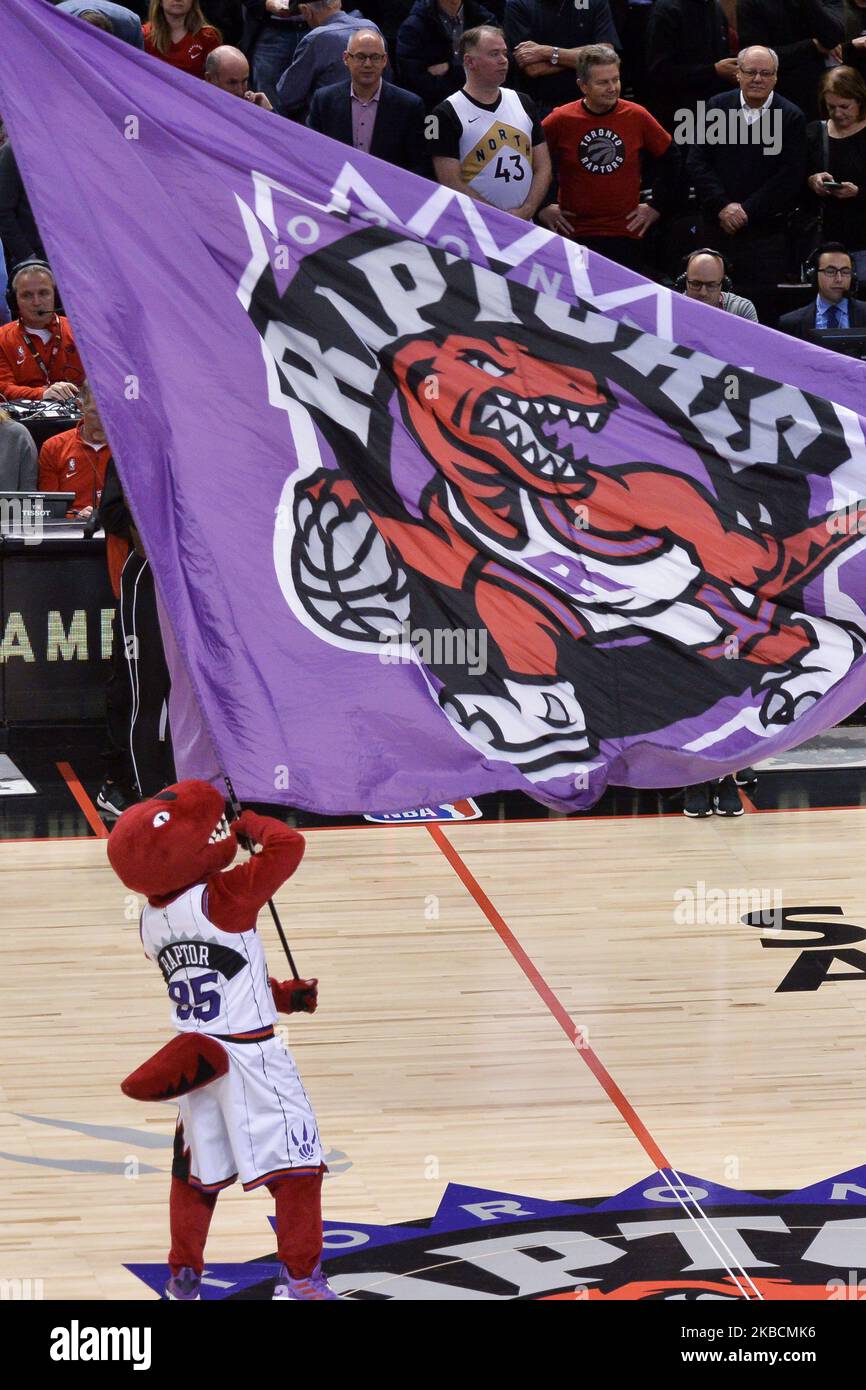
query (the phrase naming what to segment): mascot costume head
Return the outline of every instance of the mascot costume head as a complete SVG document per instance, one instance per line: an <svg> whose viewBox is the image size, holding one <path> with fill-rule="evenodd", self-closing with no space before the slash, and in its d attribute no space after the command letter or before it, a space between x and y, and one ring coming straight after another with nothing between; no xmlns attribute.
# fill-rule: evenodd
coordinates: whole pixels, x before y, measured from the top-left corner
<svg viewBox="0 0 866 1390"><path fill-rule="evenodd" d="M153 797L130 807L118 820L108 839L107 853L113 870L128 889L145 896L153 907L163 906L184 890L224 870L234 859L238 849L237 832L227 821L223 796L209 783L190 780L167 787ZM219 1043L205 1035L180 1034L121 1082L121 1090L131 1098L148 1101L174 1099L211 1083L228 1071L228 1058Z"/></svg>
<svg viewBox="0 0 866 1390"><path fill-rule="evenodd" d="M114 871L127 888L145 896L153 906L160 906L185 889L227 868L235 857L238 847L236 828L226 820L224 798L210 783L190 780L169 786L153 797L130 807L119 819L108 839L108 857Z"/></svg>

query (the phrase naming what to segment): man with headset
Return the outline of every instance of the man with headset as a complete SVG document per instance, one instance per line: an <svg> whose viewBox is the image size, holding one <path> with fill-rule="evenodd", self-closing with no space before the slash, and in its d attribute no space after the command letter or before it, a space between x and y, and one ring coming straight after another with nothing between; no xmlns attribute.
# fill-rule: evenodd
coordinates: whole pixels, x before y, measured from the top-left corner
<svg viewBox="0 0 866 1390"><path fill-rule="evenodd" d="M807 264L806 273L808 282L818 293L805 307L780 316L778 327L781 331L806 340L817 330L866 326L866 305L855 298L858 283L850 253L839 242L827 242L815 251Z"/></svg>
<svg viewBox="0 0 866 1390"><path fill-rule="evenodd" d="M72 399L83 382L85 375L68 320L56 312L55 302L56 284L53 274L46 262L34 259L16 264L11 275L10 288L16 302L18 319L0 327L0 394L8 400L39 399L63 401Z"/></svg>
<svg viewBox="0 0 866 1390"><path fill-rule="evenodd" d="M684 260L683 272L676 281L676 288L688 297L721 309L739 317L757 322L758 316L754 305L748 298L733 293L726 260L720 252L710 248L701 248L690 253Z"/></svg>

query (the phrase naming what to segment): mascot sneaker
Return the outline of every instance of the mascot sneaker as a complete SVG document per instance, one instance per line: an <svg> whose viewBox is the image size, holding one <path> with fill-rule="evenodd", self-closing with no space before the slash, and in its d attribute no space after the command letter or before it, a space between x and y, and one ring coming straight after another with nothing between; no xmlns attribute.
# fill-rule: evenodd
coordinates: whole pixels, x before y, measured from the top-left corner
<svg viewBox="0 0 866 1390"><path fill-rule="evenodd" d="M320 1262L308 1277L294 1280L289 1274L285 1265L281 1265L274 1289L273 1300L281 1299L303 1301L338 1300L340 1296L334 1292L321 1270Z"/></svg>
<svg viewBox="0 0 866 1390"><path fill-rule="evenodd" d="M171 1277L166 1285L165 1294L168 1301L201 1301L200 1289L202 1276L189 1267L182 1267L178 1274Z"/></svg>

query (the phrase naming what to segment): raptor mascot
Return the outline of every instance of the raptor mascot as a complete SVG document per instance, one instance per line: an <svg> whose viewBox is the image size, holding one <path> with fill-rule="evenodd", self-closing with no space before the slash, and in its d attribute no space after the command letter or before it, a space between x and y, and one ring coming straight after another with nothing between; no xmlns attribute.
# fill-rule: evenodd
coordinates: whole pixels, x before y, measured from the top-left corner
<svg viewBox="0 0 866 1390"><path fill-rule="evenodd" d="M321 1185L325 1168L314 1114L292 1058L273 1033L277 1013L315 1012L318 981L294 979L281 983L270 978L256 923L258 911L296 871L305 849L302 835L276 820L246 810L229 825L222 795L209 783L185 780L130 808L119 819L108 840L108 858L127 888L148 898L141 916L140 935L146 956L160 967L172 1005L177 1036L121 1083L126 1095L149 1102L177 1098L179 1111L172 1168L168 1300L199 1300L206 1240L218 1193L239 1177L246 1192L266 1185L275 1199L279 1269L272 1297L299 1301L337 1299L321 1271L322 1232ZM240 844L262 845L247 862L229 869Z"/></svg>

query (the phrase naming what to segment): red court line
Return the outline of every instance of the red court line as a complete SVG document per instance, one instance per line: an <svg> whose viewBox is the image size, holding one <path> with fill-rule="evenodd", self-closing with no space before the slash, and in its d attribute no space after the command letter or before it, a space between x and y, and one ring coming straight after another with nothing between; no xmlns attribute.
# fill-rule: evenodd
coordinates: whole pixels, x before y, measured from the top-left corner
<svg viewBox="0 0 866 1390"><path fill-rule="evenodd" d="M108 833L93 803L68 762L57 762L56 766L66 782L69 789L95 834L99 838L108 838Z"/></svg>
<svg viewBox="0 0 866 1390"><path fill-rule="evenodd" d="M627 1099L593 1050L586 1044L582 1033L509 928L449 840L445 836L440 825L428 823L426 829L532 985L601 1086L657 1169L671 1168L669 1162Z"/></svg>

